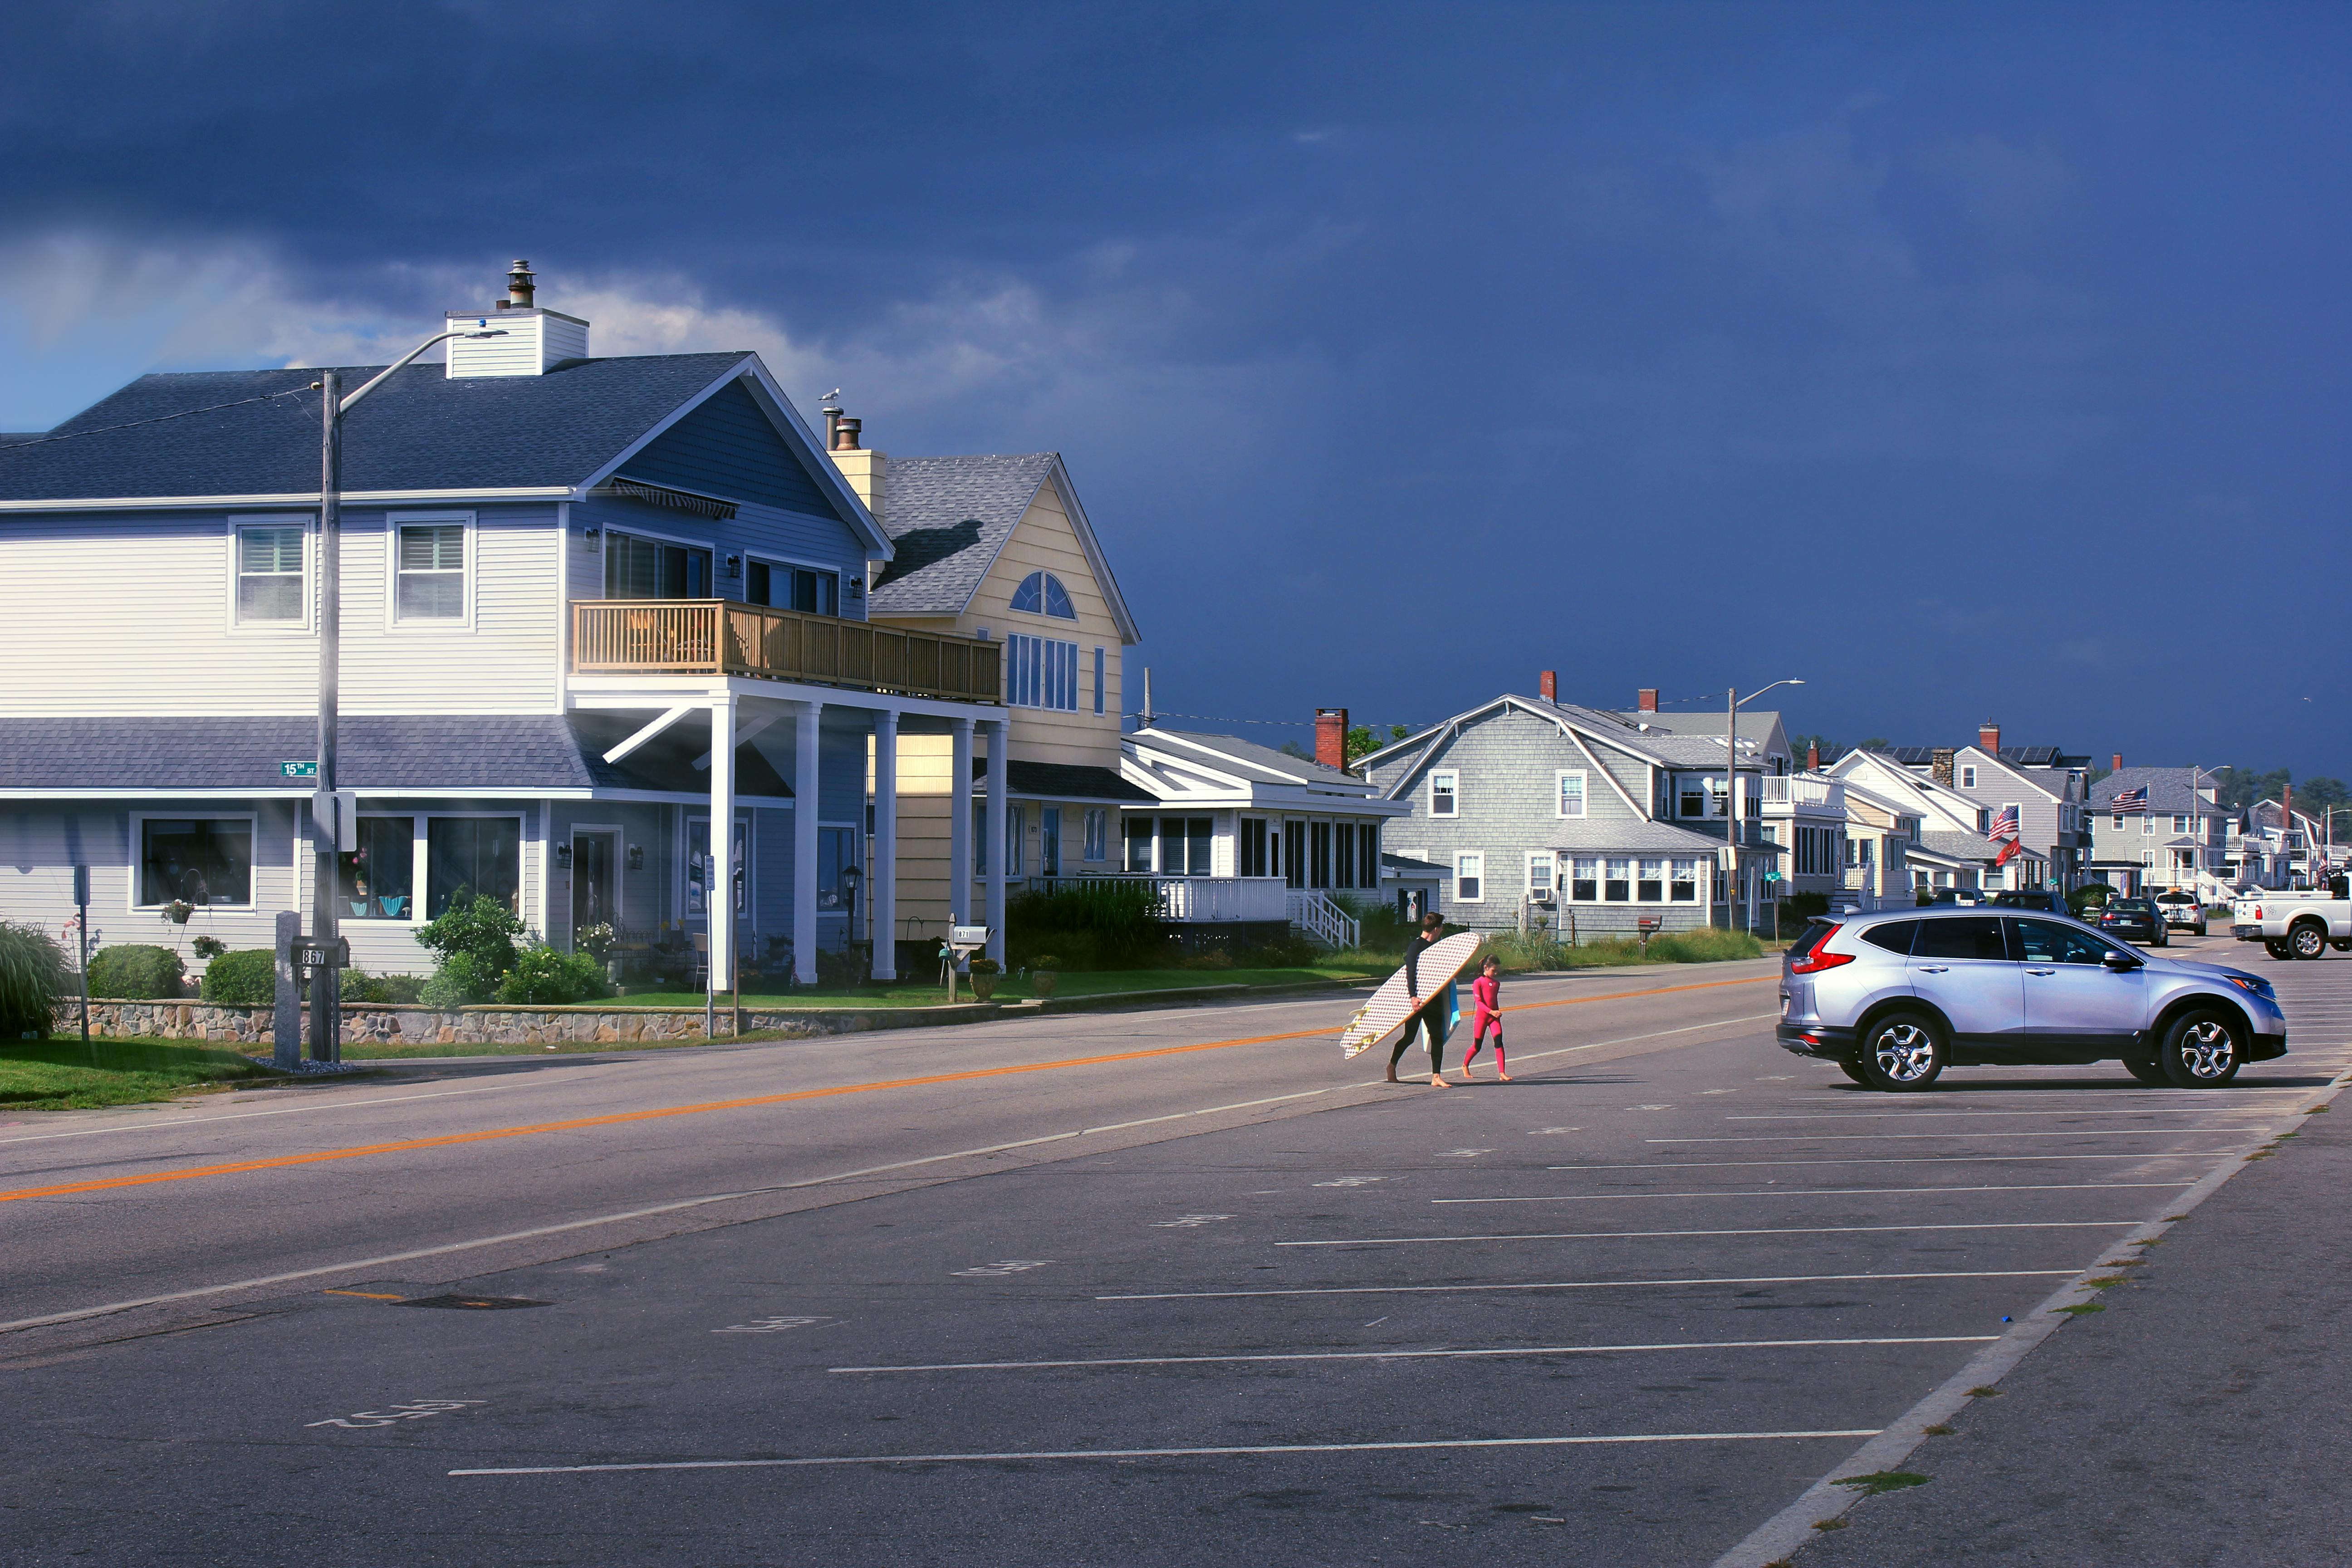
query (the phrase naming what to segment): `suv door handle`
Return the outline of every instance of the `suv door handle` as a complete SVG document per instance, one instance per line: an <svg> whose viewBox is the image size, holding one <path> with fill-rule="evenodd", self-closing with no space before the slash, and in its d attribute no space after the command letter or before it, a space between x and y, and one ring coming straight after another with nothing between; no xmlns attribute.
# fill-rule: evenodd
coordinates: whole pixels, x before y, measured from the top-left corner
<svg viewBox="0 0 2352 1568"><path fill-rule="evenodd" d="M1928 965L1920 967L1922 973L1945 973L1948 971L1948 965Z"/></svg>
<svg viewBox="0 0 2352 1568"><path fill-rule="evenodd" d="M2046 976L2056 973L2055 969L2044 968L2028 968L2027 973L2031 974Z"/></svg>

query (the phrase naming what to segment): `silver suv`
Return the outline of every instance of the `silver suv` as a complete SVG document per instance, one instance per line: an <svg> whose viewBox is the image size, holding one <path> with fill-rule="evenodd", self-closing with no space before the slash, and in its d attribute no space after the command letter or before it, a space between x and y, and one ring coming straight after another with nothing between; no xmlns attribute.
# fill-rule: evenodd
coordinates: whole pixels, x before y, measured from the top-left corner
<svg viewBox="0 0 2352 1568"><path fill-rule="evenodd" d="M1785 957L1779 1043L1797 1054L1835 1061L1855 1083L1889 1091L1925 1089L1950 1065L2081 1064L2117 1058L2142 1083L2188 1089L2230 1083L2242 1065L2286 1054L2286 1024L2269 984L2243 970L2141 953L2063 915L1968 910L1916 909L1813 920Z"/></svg>

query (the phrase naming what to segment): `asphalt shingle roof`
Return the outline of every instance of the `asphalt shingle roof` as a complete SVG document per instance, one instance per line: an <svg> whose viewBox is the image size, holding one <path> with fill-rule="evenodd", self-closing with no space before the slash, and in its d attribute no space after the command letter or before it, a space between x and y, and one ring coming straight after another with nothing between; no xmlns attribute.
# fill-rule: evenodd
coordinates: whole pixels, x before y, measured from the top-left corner
<svg viewBox="0 0 2352 1568"><path fill-rule="evenodd" d="M2093 812L2110 811L2116 795L2142 787L2147 788L2149 811L2158 814L2193 814L2235 816L2230 809L2203 801L2195 795L2191 782L2191 769L2185 767L2130 767L2108 774L2090 786L2087 805ZM2200 776L2209 789L2217 786L2220 781L2213 773L2200 771Z"/></svg>
<svg viewBox="0 0 2352 1568"><path fill-rule="evenodd" d="M616 765L604 763L601 753L636 724L610 716L574 720L543 714L502 716L346 716L338 724L338 784L373 793L462 794L480 790L620 788L707 795L709 774L690 766L709 738L680 725ZM0 791L149 790L249 790L261 794L308 789L307 782L282 777L280 763L316 756L315 720L293 716L252 718L26 718L0 720ZM754 747L739 747L738 790L746 796L789 797L791 790Z"/></svg>
<svg viewBox="0 0 2352 1568"><path fill-rule="evenodd" d="M1700 833L1663 822L1594 819L1555 824L1545 837L1552 848L1601 854L1617 851L1681 855L1719 855L1723 845L1720 834L1711 838Z"/></svg>
<svg viewBox="0 0 2352 1568"><path fill-rule="evenodd" d="M1122 777L1116 770L1089 765L1047 763L1008 759L1009 799L1014 796L1051 800L1153 803L1158 798ZM986 758L975 756L972 761L976 793L985 796Z"/></svg>
<svg viewBox="0 0 2352 1568"><path fill-rule="evenodd" d="M1917 843L1931 853L1948 858L1985 862L1989 863L1998 856L2000 848L1982 836L1951 831L1923 831Z"/></svg>
<svg viewBox="0 0 2352 1568"><path fill-rule="evenodd" d="M871 590L868 614L961 616L1053 467L1054 453L1031 454L895 458L888 468L882 525L895 545L896 556Z"/></svg>
<svg viewBox="0 0 2352 1568"><path fill-rule="evenodd" d="M1243 772L1264 775L1257 782L1275 782L1303 777L1311 781L1364 786L1366 782L1354 774L1233 736L1179 731L1158 725L1134 733L1132 739L1148 742L1155 736L1170 736L1205 749L1243 766Z"/></svg>
<svg viewBox="0 0 2352 1568"><path fill-rule="evenodd" d="M578 485L690 398L751 356L747 352L576 360L537 376L447 377L440 365L411 365L395 374L352 411L343 424L343 483L346 490L466 490ZM313 368L146 374L61 425L33 444L0 445L0 500L315 493L319 484L319 395L306 390L320 373ZM381 366L341 370L346 395L374 376Z"/></svg>

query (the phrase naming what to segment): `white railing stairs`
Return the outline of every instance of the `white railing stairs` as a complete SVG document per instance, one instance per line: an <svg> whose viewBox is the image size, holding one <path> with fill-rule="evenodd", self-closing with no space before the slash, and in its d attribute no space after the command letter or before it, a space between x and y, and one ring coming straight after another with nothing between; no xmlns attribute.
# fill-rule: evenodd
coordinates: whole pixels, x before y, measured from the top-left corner
<svg viewBox="0 0 2352 1568"><path fill-rule="evenodd" d="M1319 890L1288 889L1286 908L1289 922L1315 943L1331 949L1352 949L1360 943L1360 922Z"/></svg>

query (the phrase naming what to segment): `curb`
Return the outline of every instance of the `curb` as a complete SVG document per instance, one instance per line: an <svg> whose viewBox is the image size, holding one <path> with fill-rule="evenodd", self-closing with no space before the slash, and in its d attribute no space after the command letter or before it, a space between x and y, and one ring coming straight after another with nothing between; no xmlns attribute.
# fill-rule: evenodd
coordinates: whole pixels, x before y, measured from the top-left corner
<svg viewBox="0 0 2352 1568"><path fill-rule="evenodd" d="M1979 1352L1956 1374L1903 1414L1785 1508L1716 1560L1710 1568L1778 1568L1818 1537L1815 1521L1842 1518L1867 1495L1863 1489L1837 1485L1837 1478L1895 1468L1927 1440L1926 1427L1943 1423L1972 1403L1969 1390L1995 1384L2074 1316L2063 1309L2091 1303L2101 1292L2086 1283L2107 1270L2096 1264L2060 1288L1994 1343ZM2146 1223L2101 1250L2124 1247L2163 1236L2273 1144L2292 1121L2264 1134L2263 1145L2214 1170L2168 1205L2168 1216ZM2329 1104L2352 1080L2352 1072L2335 1079L2292 1115L2299 1120L2313 1105Z"/></svg>

